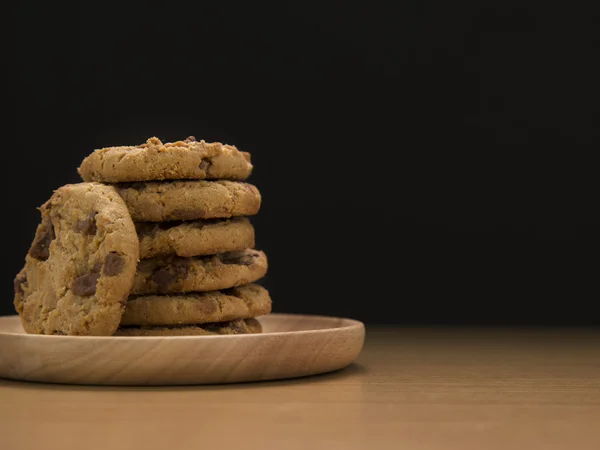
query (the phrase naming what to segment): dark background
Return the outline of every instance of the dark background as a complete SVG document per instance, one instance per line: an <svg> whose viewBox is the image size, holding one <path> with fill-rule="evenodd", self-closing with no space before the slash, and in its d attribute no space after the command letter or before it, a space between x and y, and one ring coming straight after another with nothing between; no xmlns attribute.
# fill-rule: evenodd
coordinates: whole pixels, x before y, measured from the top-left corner
<svg viewBox="0 0 600 450"><path fill-rule="evenodd" d="M169 1L156 8L148 3L83 2L79 4L21 2L15 15L3 62L10 121L2 153L3 243L0 314L12 313L12 279L21 266L39 218L37 208L62 184L79 181L75 168L96 147L141 143L153 135L170 142L191 135L210 141L227 142L252 153L255 170L251 180L262 190L264 204L254 221L259 245L269 256L270 270L264 284L271 290L275 311L350 316L372 323L599 324L592 308L598 300L598 167L592 159L599 149L599 14L569 6L515 2L444 1L348 2L278 2L273 4Z"/></svg>

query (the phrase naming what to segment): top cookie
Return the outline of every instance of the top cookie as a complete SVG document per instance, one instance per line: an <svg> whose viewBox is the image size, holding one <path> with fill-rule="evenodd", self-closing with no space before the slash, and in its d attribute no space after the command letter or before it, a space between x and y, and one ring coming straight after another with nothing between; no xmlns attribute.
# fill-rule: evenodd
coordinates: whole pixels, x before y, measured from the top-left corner
<svg viewBox="0 0 600 450"><path fill-rule="evenodd" d="M240 151L234 146L217 143L208 143L203 140L198 141L192 135L185 140L163 144L158 138L152 137L144 144L137 146L129 146L109 147L96 150L84 159L78 171L84 181L119 182L184 179L216 179L245 180L250 176L253 167L251 163L249 153Z"/></svg>
<svg viewBox="0 0 600 450"><path fill-rule="evenodd" d="M42 218L31 247L26 257L26 264L14 281L15 295L14 304L21 317L25 332L39 334L86 335L112 335L119 325L126 301L134 280L139 253L139 242L133 222L124 202L113 187L95 183L82 183L60 187L40 209Z"/></svg>

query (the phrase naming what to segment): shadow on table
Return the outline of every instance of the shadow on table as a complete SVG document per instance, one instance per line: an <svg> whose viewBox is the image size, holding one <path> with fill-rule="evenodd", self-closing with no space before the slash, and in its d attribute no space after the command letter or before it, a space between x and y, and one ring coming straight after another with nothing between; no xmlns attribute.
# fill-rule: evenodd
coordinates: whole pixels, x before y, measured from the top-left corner
<svg viewBox="0 0 600 450"><path fill-rule="evenodd" d="M104 385L73 385L18 381L3 379L0 378L0 387L17 387L21 389L65 391L161 391L209 390L266 389L272 387L280 387L319 383L342 382L346 379L367 373L367 367L357 363L353 363L343 369L332 372L302 377L279 380L223 384L205 385L156 386L126 386Z"/></svg>

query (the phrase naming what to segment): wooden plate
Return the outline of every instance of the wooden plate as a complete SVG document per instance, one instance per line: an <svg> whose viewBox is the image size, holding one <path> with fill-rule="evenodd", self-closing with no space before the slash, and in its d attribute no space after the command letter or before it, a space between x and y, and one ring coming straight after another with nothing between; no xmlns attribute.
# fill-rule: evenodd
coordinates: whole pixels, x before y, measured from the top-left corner
<svg viewBox="0 0 600 450"><path fill-rule="evenodd" d="M272 314L259 318L264 333L251 335L148 337L88 337L31 335L24 332L18 316L0 317L0 378L43 382L77 384L133 385L171 385L229 383L290 378L334 371L347 366L357 357L363 346L365 332L363 323L350 319L304 315Z"/></svg>

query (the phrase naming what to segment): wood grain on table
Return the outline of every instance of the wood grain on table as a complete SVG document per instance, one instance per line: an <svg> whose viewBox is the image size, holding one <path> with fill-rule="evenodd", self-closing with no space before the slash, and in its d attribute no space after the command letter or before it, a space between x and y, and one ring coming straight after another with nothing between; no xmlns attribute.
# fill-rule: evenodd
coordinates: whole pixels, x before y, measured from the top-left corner
<svg viewBox="0 0 600 450"><path fill-rule="evenodd" d="M61 386L0 380L0 450L59 449L167 449L235 448L254 449L538 449L600 449L600 331L587 330L483 329L432 329L368 327L366 344L356 363L341 372L295 380L218 386L155 388Z"/></svg>

